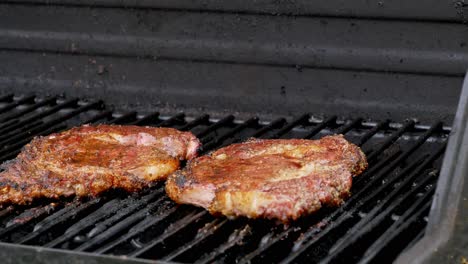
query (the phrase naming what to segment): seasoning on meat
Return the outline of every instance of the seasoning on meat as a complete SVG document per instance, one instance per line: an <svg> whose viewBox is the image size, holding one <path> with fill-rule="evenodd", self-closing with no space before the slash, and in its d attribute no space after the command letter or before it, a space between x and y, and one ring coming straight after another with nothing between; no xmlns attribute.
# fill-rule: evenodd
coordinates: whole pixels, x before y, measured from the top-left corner
<svg viewBox="0 0 468 264"><path fill-rule="evenodd" d="M183 132L170 128L158 128L131 126L116 126L106 125L90 126L86 125L63 132L33 139L15 159L2 165L4 171L0 173L0 203L27 204L37 198L45 197L50 198L75 195L80 196L95 196L111 188L119 188L129 191L136 191L158 180L164 180L172 173L179 168L180 160L194 158L200 143L194 135L188 132Z"/></svg>
<svg viewBox="0 0 468 264"><path fill-rule="evenodd" d="M213 214L217 215L221 214L229 217L246 216L250 218L261 218L278 219L285 222L316 211L323 206L338 206L349 196L352 183L352 177L361 174L367 167L366 157L359 147L350 143L341 135L326 136L319 140L286 139L268 140L253 139L244 143L231 145L190 161L186 168L170 176L166 183L166 191L173 200L179 203L192 204L206 208Z"/></svg>

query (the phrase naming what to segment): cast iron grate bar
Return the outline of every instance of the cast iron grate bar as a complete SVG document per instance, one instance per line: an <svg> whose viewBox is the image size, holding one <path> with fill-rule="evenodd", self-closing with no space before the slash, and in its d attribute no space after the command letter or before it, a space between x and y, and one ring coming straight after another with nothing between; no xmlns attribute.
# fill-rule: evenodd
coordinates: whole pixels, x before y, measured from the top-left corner
<svg viewBox="0 0 468 264"><path fill-rule="evenodd" d="M344 134L346 133L357 126L360 125L363 119L362 118L358 118L352 121L347 124L346 124L338 130L337 129L336 134Z"/></svg>
<svg viewBox="0 0 468 264"><path fill-rule="evenodd" d="M20 139L29 135L34 134L51 127L60 124L66 120L71 118L84 112L91 109L98 109L102 107L102 101L98 101L80 107L64 115L42 124L32 129L28 130L18 133L14 136L8 138L8 139L0 141L0 145L7 145L13 142L17 142Z"/></svg>
<svg viewBox="0 0 468 264"><path fill-rule="evenodd" d="M90 230L86 232L86 237L79 238L84 241L102 232L115 222L147 204L162 194L162 190L158 190L137 200L132 196L123 200L113 200L105 204L100 208L88 216L66 230L64 234L56 239L48 243L47 246L52 247L57 247L62 243L75 237L84 231L90 229Z"/></svg>
<svg viewBox="0 0 468 264"><path fill-rule="evenodd" d="M83 122L83 124L92 124L97 122L102 119L108 119L112 116L112 112L110 111L105 111L101 113L100 113L89 119Z"/></svg>
<svg viewBox="0 0 468 264"><path fill-rule="evenodd" d="M5 101L7 102L12 100L14 96L14 94L5 94L7 95L0 96L0 102L5 102Z"/></svg>
<svg viewBox="0 0 468 264"><path fill-rule="evenodd" d="M205 123L209 121L209 115L206 114L199 117L198 117L192 121L183 126L179 128L179 130L186 131L191 129L201 124Z"/></svg>
<svg viewBox="0 0 468 264"><path fill-rule="evenodd" d="M131 112L126 113L121 116L108 121L107 124L121 124L128 123L136 119L137 114L138 113L133 111Z"/></svg>
<svg viewBox="0 0 468 264"><path fill-rule="evenodd" d="M392 144L404 133L410 129L414 127L415 123L413 120L411 120L407 122L391 136L384 142L380 145L378 149L370 153L366 153L368 161L370 162L379 155Z"/></svg>
<svg viewBox="0 0 468 264"><path fill-rule="evenodd" d="M442 128L442 124L441 122L437 122L428 129L425 134L424 134L412 145L410 149L409 149L404 152L391 162L382 170L375 176L373 177L377 178L381 176L382 175L386 174L392 170L397 166L404 160L409 156L427 140L433 133ZM376 172L376 167L370 169L362 175L362 177L356 181L356 184L360 184L362 180L366 178L367 176Z"/></svg>
<svg viewBox="0 0 468 264"><path fill-rule="evenodd" d="M4 160L8 159L13 158L19 153L19 149L33 138L39 135L45 135L62 130L67 126L61 125L54 127L54 126L59 124L66 120L71 118L93 108L99 108L102 106L102 102L98 101L98 102L88 104L80 107L74 110L69 113L62 116L54 119L50 121L39 126L39 128L29 131L21 132L11 140L1 143L4 147L0 151L0 160ZM8 144L14 142L14 144Z"/></svg>
<svg viewBox="0 0 468 264"><path fill-rule="evenodd" d="M115 237L122 232L131 226L147 217L147 215L159 208L165 199L163 196L155 201L150 203L144 208L140 210L132 216L127 217L113 226L85 242L74 250L81 251L89 251L103 245L106 242Z"/></svg>
<svg viewBox="0 0 468 264"><path fill-rule="evenodd" d="M10 115L6 115L0 118L0 123L3 123L12 119L23 116L24 115L44 106L49 105L55 104L57 99L54 96L53 98L49 98L33 104L27 107L22 110L18 111L15 113L11 113Z"/></svg>
<svg viewBox="0 0 468 264"><path fill-rule="evenodd" d="M321 123L317 126L312 129L314 130L309 131L309 133L303 138L306 139L310 139L312 138L322 130L328 126L331 126L332 124L336 124L337 116L331 116L331 117L327 119L323 122ZM345 131L341 134L344 134L348 131Z"/></svg>
<svg viewBox="0 0 468 264"><path fill-rule="evenodd" d="M157 124L157 126L162 127L168 127L181 122L184 120L185 116L185 114L184 113L180 113L173 116L168 119L161 122L162 123Z"/></svg>
<svg viewBox="0 0 468 264"><path fill-rule="evenodd" d="M182 230L183 229L188 227L187 223L191 223L201 218L206 215L207 215L206 211L200 211L202 212L194 213L190 214L172 224L165 232L148 243L144 245L141 249L128 255L131 257L139 257L146 254L148 251L153 250L156 245L162 242L167 238Z"/></svg>
<svg viewBox="0 0 468 264"><path fill-rule="evenodd" d="M28 222L49 214L52 211L56 210L59 205L52 203L44 206L39 206L27 209L22 213L10 220L6 223L4 228L0 230L0 237L4 237L8 234L14 231L28 223Z"/></svg>
<svg viewBox="0 0 468 264"><path fill-rule="evenodd" d="M43 136L58 132L67 127L62 125L62 126L53 127L29 137L23 140L17 142L17 143L6 146L4 149L0 150L0 155L2 154L4 155L0 156L0 161L5 161L11 159L15 157L19 154L21 147L22 147L26 144L31 141L34 136Z"/></svg>
<svg viewBox="0 0 468 264"><path fill-rule="evenodd" d="M416 221L420 221L424 216L428 214L430 208L432 203L432 200L427 201L424 205L421 206L421 203L427 199L427 197L432 196L435 189L432 186L431 190L426 193L425 197L422 198L417 202L402 216L384 233L376 240L372 246L367 249L359 263L370 263L382 252L384 248L402 246L395 243L397 238L403 233L409 231L411 227ZM419 239L423 236L418 235ZM417 210L417 212L413 211ZM391 250L395 250L394 248ZM421 208L418 210L416 209Z"/></svg>
<svg viewBox="0 0 468 264"><path fill-rule="evenodd" d="M374 231L381 223L390 218L393 211L404 202L409 199L413 199L420 190L427 186L434 181L433 175L428 175L430 176L426 177L413 188L408 192L394 201L390 205L388 199L384 202L389 205L383 212L379 214L373 219L363 219L358 223L366 223L364 224L358 225L363 228L360 230L354 229L352 231L348 231L348 234L343 237L328 251L329 256L321 261L326 262L332 262L346 250L350 252L350 247L355 246L357 242L362 240L366 235ZM425 192L427 193L421 198L425 199L432 195L433 187L430 187L430 190ZM412 206L411 208L406 210L406 212L411 211ZM371 213L375 216L376 215L375 211ZM414 203L413 206L418 205L418 203ZM351 240L344 240L349 239Z"/></svg>
<svg viewBox="0 0 468 264"><path fill-rule="evenodd" d="M202 228L198 232L194 239L175 250L171 253L163 258L161 259L164 261L173 261L174 259L190 250L197 245L200 244L209 237L215 234L217 230L219 230L228 223L229 220L225 218L216 218L215 220L207 224Z"/></svg>
<svg viewBox="0 0 468 264"><path fill-rule="evenodd" d="M242 130L253 125L258 123L258 119L259 118L255 117L241 123L236 126L236 127L221 135L212 140L208 143L204 144L200 154L202 154L208 150L209 150L217 146L222 143L225 139L230 138L231 138L236 134Z"/></svg>
<svg viewBox="0 0 468 264"><path fill-rule="evenodd" d="M445 151L445 146L443 146L430 157L427 158L412 174L408 176L399 184L399 188L396 189L389 194L362 219L361 221L348 231L348 234L340 238L340 240L331 248L331 252L340 250L340 247L344 247L348 246L358 240L361 235L359 234L371 229L368 228L369 222L377 222L379 218L384 216L390 213L398 204L394 202L391 206L389 204L399 193L403 191L402 187L410 185L418 175L422 171L426 168L435 160ZM421 180L422 181L416 185L418 186L413 186L413 189L417 189L416 187L421 185L425 186L429 184L428 181L433 180L433 177L426 177L425 179ZM408 198L412 191L408 191L403 197L400 197L401 200ZM385 209L384 211L379 213L384 207ZM379 215L377 218L377 213ZM363 226L366 225L366 228Z"/></svg>
<svg viewBox="0 0 468 264"><path fill-rule="evenodd" d="M217 122L216 122L205 129L203 131L196 133L196 136L199 138L205 137L207 135L218 128L228 124L232 122L234 120L234 116L233 115L229 115L225 117Z"/></svg>
<svg viewBox="0 0 468 264"><path fill-rule="evenodd" d="M159 112L156 112L146 115L143 117L132 122L128 123L128 125L145 125L149 123L155 122L155 121L157 122L160 115L160 113Z"/></svg>
<svg viewBox="0 0 468 264"><path fill-rule="evenodd" d="M22 104L29 104L34 102L35 96L28 96L23 98L22 98L17 101L14 101L4 106L0 107L0 114L4 114L4 113L9 111L13 109Z"/></svg>
<svg viewBox="0 0 468 264"><path fill-rule="evenodd" d="M361 146L366 142L380 130L385 129L383 128L387 127L390 122L390 120L385 120L387 121L381 122L379 123L367 132L361 137L360 138L358 142L356 142L356 145Z"/></svg>
<svg viewBox="0 0 468 264"><path fill-rule="evenodd" d="M251 135L251 137L256 138L261 136L269 131L270 131L276 128L280 128L285 124L287 123L285 118L280 118L271 122L267 125L262 128Z"/></svg>
<svg viewBox="0 0 468 264"><path fill-rule="evenodd" d="M35 225L33 231L19 240L15 241L15 243L22 244L29 244L40 236L44 234L53 228L77 216L82 212L87 210L99 204L103 200L100 198L94 199L84 203L76 202L69 204L59 211L55 213L44 219Z"/></svg>
<svg viewBox="0 0 468 264"><path fill-rule="evenodd" d="M99 253L110 253L112 249L120 245L145 231L152 226L157 224L167 218L176 213L177 209L172 202L166 201L163 205L159 207L157 211L152 215L145 218L130 229L126 234L106 245L93 251Z"/></svg>
<svg viewBox="0 0 468 264"><path fill-rule="evenodd" d="M61 236L45 244L44 246L49 247L56 247L63 242L73 237L79 233L84 229L95 223L96 223L104 218L114 214L120 209L120 202L121 202L119 198L115 198L105 203L102 207L83 218L73 225L66 229L65 233Z"/></svg>
<svg viewBox="0 0 468 264"><path fill-rule="evenodd" d="M163 194L163 188L159 188L149 194L138 199L131 203L126 207L120 210L113 216L100 223L96 224L86 235L87 239L94 237L107 229L115 223L121 219L138 210L145 205L149 204L152 201L159 197ZM122 204L122 202L119 203Z"/></svg>
<svg viewBox="0 0 468 264"><path fill-rule="evenodd" d="M297 126L308 122L310 117L310 114L305 114L295 119L290 123L270 137L271 138L281 138L283 135L287 133L295 127Z"/></svg>
<svg viewBox="0 0 468 264"><path fill-rule="evenodd" d="M2 134L8 131L12 131L21 127L25 125L36 122L40 119L57 112L68 107L72 107L76 105L78 103L78 99L71 99L57 105L47 110L40 112L25 119L17 122L12 122L12 124L8 124L11 122L7 122L1 125L0 126L0 134ZM9 120L12 121L16 121L14 120Z"/></svg>
<svg viewBox="0 0 468 264"><path fill-rule="evenodd" d="M243 240L248 236L251 231L251 227L249 225L245 225L244 227L240 229L236 229L231 235L226 242L222 244L218 247L214 249L211 253L207 253L206 256L195 262L200 264L205 263L211 263L213 262L221 255L226 251L231 248L242 243Z"/></svg>

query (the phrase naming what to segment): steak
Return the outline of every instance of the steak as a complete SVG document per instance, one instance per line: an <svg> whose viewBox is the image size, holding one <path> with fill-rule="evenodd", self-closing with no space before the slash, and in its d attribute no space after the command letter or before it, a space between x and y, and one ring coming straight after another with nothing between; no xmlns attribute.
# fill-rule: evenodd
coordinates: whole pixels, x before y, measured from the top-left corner
<svg viewBox="0 0 468 264"><path fill-rule="evenodd" d="M215 215L223 215L231 217L245 216L251 218L261 218L278 219L285 222L316 211L323 206L339 206L345 198L349 197L352 184L352 177L361 174L367 167L366 157L359 147L350 143L341 135L326 136L319 140L287 139L265 140L255 139L242 143L231 145L190 161L186 168L170 176L166 183L166 191L170 198L179 203L197 205L205 208Z"/></svg>
<svg viewBox="0 0 468 264"><path fill-rule="evenodd" d="M57 198L61 196L96 196L101 193L112 188L119 188L131 192L139 190L155 181L162 180L179 168L180 160L195 158L200 143L196 137L188 132L183 132L170 128L155 128L149 127L106 125L90 126L86 125L63 132L33 139L15 159L2 165L4 171L0 173L0 204L12 203L17 204L27 204L37 198Z"/></svg>

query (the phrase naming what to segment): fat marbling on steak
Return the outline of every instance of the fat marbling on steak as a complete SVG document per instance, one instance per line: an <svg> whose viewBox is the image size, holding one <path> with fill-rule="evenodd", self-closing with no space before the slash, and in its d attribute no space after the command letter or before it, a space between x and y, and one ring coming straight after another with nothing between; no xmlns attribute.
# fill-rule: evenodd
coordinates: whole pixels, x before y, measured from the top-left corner
<svg viewBox="0 0 468 264"><path fill-rule="evenodd" d="M235 144L222 148L207 155L192 160L185 169L177 172L169 177L166 183L166 191L171 198L179 203L192 204L206 208L213 214L221 214L229 217L246 216L250 218L267 218L288 221L313 212L324 206L338 206L349 196L352 183L352 177L361 174L367 167L366 157L359 147L350 143L341 135L325 136L319 140L286 139L266 140L254 139L243 143Z"/></svg>
<svg viewBox="0 0 468 264"><path fill-rule="evenodd" d="M26 204L37 198L57 198L63 196L95 196L112 188L119 188L129 191L136 191L158 180L164 180L172 173L179 168L180 160L195 158L200 143L194 135L188 132L183 132L170 128L159 128L132 126L102 125L93 126L85 125L59 133L33 139L21 152L15 159L2 165L4 170L0 175L0 203Z"/></svg>

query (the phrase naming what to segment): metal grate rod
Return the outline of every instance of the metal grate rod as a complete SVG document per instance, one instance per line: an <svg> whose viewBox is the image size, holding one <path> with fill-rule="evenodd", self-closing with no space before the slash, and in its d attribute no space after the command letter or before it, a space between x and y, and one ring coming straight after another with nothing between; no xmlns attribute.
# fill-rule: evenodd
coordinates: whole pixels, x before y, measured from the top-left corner
<svg viewBox="0 0 468 264"><path fill-rule="evenodd" d="M99 198L98 199L94 199L84 203L76 202L69 204L62 209L55 213L47 217L35 225L33 231L27 235L14 242L21 244L29 244L41 235L47 232L51 229L65 222L78 215L82 212L87 210L95 206L103 200Z"/></svg>
<svg viewBox="0 0 468 264"><path fill-rule="evenodd" d="M33 135L43 130L54 126L61 123L66 120L71 118L88 110L97 108L102 107L102 102L100 101L96 101L98 102L91 103L80 107L64 115L42 124L38 126L33 129L25 131L18 133L14 136L8 138L0 142L0 145L7 145L13 142L17 142L19 140L24 137L26 137L29 135Z"/></svg>
<svg viewBox="0 0 468 264"><path fill-rule="evenodd" d="M251 232L251 228L249 225L245 225L243 228L237 229L233 232L226 242L222 244L211 252L206 254L205 256L195 262L196 264L212 263L221 255L231 248L242 243L242 242Z"/></svg>
<svg viewBox="0 0 468 264"><path fill-rule="evenodd" d="M269 131L273 130L273 129L282 127L285 123L287 123L285 118L280 118L271 122L267 125L262 128L250 136L254 138L259 137Z"/></svg>
<svg viewBox="0 0 468 264"><path fill-rule="evenodd" d="M372 152L367 154L367 158L370 163L373 159L374 159L379 155L392 144L404 133L408 130L414 127L415 123L413 120L409 120L411 121L408 121L399 129L383 142L378 149Z"/></svg>
<svg viewBox="0 0 468 264"><path fill-rule="evenodd" d="M28 96L16 101L14 101L0 108L0 114L2 114L13 109L22 104L34 103L35 96Z"/></svg>
<svg viewBox="0 0 468 264"><path fill-rule="evenodd" d="M107 253L116 247L124 242L129 240L133 237L143 232L152 226L163 220L176 212L177 209L172 202L168 201L167 200L166 204L159 207L157 212L147 217L141 221L129 230L128 233L122 236L118 239L113 241L109 244L99 248L93 252L100 254Z"/></svg>
<svg viewBox="0 0 468 264"><path fill-rule="evenodd" d="M376 219L378 219L377 214L382 217L390 213L400 203L394 203L390 205L391 201L397 198L398 195L402 192L404 188L410 187L411 183L418 177L421 172L431 164L442 154L445 149L445 145L435 153L419 166L413 173L406 177L404 179L400 184L399 187L394 190L389 194L375 207L357 224L350 229L348 231L347 235L341 237L330 250L331 252L336 251L341 247L345 247L350 244L356 241L360 237L360 233L364 232L368 228L364 228L364 225L368 226L370 222L377 222ZM433 177L426 177L418 183L418 186L423 185L427 185L429 181L433 180ZM405 194L401 199L402 200L407 198L418 188L414 187L412 191ZM391 179L394 181L389 182L390 185L394 184L395 180ZM384 209L380 214L379 212ZM382 189L383 185L380 189Z"/></svg>
<svg viewBox="0 0 468 264"><path fill-rule="evenodd" d="M190 122L179 128L179 130L184 131L186 131L191 129L201 124L205 123L209 121L209 115L205 114L197 118Z"/></svg>
<svg viewBox="0 0 468 264"><path fill-rule="evenodd" d="M1 125L0 126L0 134L4 134L5 132L14 130L19 128L25 125L36 122L36 121L54 113L55 113L67 107L77 106L75 105L78 103L78 99L72 99L57 105L49 109L39 113L31 116L23 120L17 122L13 122L11 121L16 121L14 120L9 120L12 122L13 123L8 122Z"/></svg>
<svg viewBox="0 0 468 264"><path fill-rule="evenodd" d="M118 199L114 199L106 203L101 207L89 215L68 228L63 235L48 243L47 246L51 247L55 247L61 243L75 236L84 230L94 225L96 226L88 232L88 237L91 237L96 234L101 232L109 225L141 207L162 194L162 189L151 192L151 193L138 199L131 196L122 200ZM97 223L106 217L110 217L98 224Z"/></svg>
<svg viewBox="0 0 468 264"><path fill-rule="evenodd" d="M305 114L295 119L294 120L279 131L273 135L268 138L279 138L291 130L295 127L301 124L308 122L310 117L310 114Z"/></svg>
<svg viewBox="0 0 468 264"><path fill-rule="evenodd" d="M148 123L150 123L156 121L154 120L159 121L158 119L160 114L159 112L155 112L144 116L143 118L135 120L135 121L128 123L128 125L144 125Z"/></svg>
<svg viewBox="0 0 468 264"><path fill-rule="evenodd" d="M0 102L7 102L12 100L14 96L14 94L5 94L7 95L0 96Z"/></svg>
<svg viewBox="0 0 468 264"><path fill-rule="evenodd" d="M168 119L161 122L162 123L157 124L158 127L167 127L172 125L178 122L182 122L185 117L185 115L184 113L180 113L173 116Z"/></svg>
<svg viewBox="0 0 468 264"><path fill-rule="evenodd" d="M336 124L337 116L332 116L330 117L315 127L303 138L308 139L310 139L320 132L321 131L328 126L329 126L332 124ZM343 134L347 132L348 131L344 131Z"/></svg>
<svg viewBox="0 0 468 264"><path fill-rule="evenodd" d="M65 126L57 126L59 127L54 127L41 132L33 136L26 138L23 140L17 142L17 143L9 145L7 147L0 151L0 153L7 153L1 156L0 157L0 161L3 161L14 158L19 154L21 148L26 144L31 141L33 137L38 136L43 136L58 132L63 129L67 127Z"/></svg>
<svg viewBox="0 0 468 264"><path fill-rule="evenodd" d="M92 124L97 122L102 119L107 119L111 117L112 116L112 112L110 111L105 111L101 113L100 113L89 119L83 122L83 124Z"/></svg>
<svg viewBox="0 0 468 264"><path fill-rule="evenodd" d="M142 209L112 226L108 229L97 235L91 238L87 241L82 244L74 250L83 251L88 251L103 245L107 241L136 223L142 220L146 217L153 211L160 207L163 201L168 200L163 196L155 201L150 203Z"/></svg>
<svg viewBox="0 0 468 264"><path fill-rule="evenodd" d="M59 205L53 203L49 203L51 204L43 205L27 209L22 213L12 219L6 223L5 228L0 229L0 237L4 237L8 234L14 231L23 226L31 221L42 217L57 209Z"/></svg>
<svg viewBox="0 0 468 264"><path fill-rule="evenodd" d="M356 145L361 146L367 142L368 140L380 130L387 127L389 125L390 121L391 120L387 120L379 123L367 132L366 133L366 134L361 137L360 138Z"/></svg>
<svg viewBox="0 0 468 264"><path fill-rule="evenodd" d="M336 132L336 134L344 134L351 130L352 129L359 125L361 125L361 123L363 119L362 118L359 118L352 120L350 123L346 124L341 127Z"/></svg>
<svg viewBox="0 0 468 264"><path fill-rule="evenodd" d="M121 116L117 118L114 118L108 121L107 124L119 124L128 123L136 119L137 113L134 111L126 113Z"/></svg>
<svg viewBox="0 0 468 264"><path fill-rule="evenodd" d="M56 104L56 99L54 96L53 98L49 98L45 100L35 103L32 105L27 107L22 110L16 112L9 115L3 116L5 117L0 118L0 123L3 123L12 119L20 117L41 107L48 105Z"/></svg>
<svg viewBox="0 0 468 264"><path fill-rule="evenodd" d="M229 115L211 125L207 128L200 132L196 133L196 136L200 139L218 128L222 126L232 122L234 120L234 116L233 115Z"/></svg>
<svg viewBox="0 0 468 264"><path fill-rule="evenodd" d="M206 211L197 212L199 213L194 212L175 222L162 234L143 246L144 247L127 256L134 257L140 257L144 255L149 251L153 249L156 245L162 242L167 238L182 230L183 229L188 227L187 223L192 223L196 220L201 218L206 215L207 215Z"/></svg>
<svg viewBox="0 0 468 264"><path fill-rule="evenodd" d="M244 129L258 123L258 118L254 117L238 125L234 128L223 134L214 139L210 142L203 145L203 150L202 148L201 153L203 153L215 147L224 141L224 140L233 136Z"/></svg>
<svg viewBox="0 0 468 264"><path fill-rule="evenodd" d="M359 263L370 263L376 256L379 253L399 236L399 235L408 230L408 229L413 223L419 219L421 219L423 215L427 215L432 204L432 199L429 198L434 194L435 188L434 186L422 197L409 209L391 226L374 242L372 246L367 249ZM425 204L422 203L426 200Z"/></svg>
<svg viewBox="0 0 468 264"><path fill-rule="evenodd" d="M172 252L161 260L165 261L171 261L190 250L195 246L201 243L209 237L213 235L224 226L231 220L219 218L215 218L215 220L207 224L203 227L201 231L199 230L197 234L193 240L185 244Z"/></svg>

